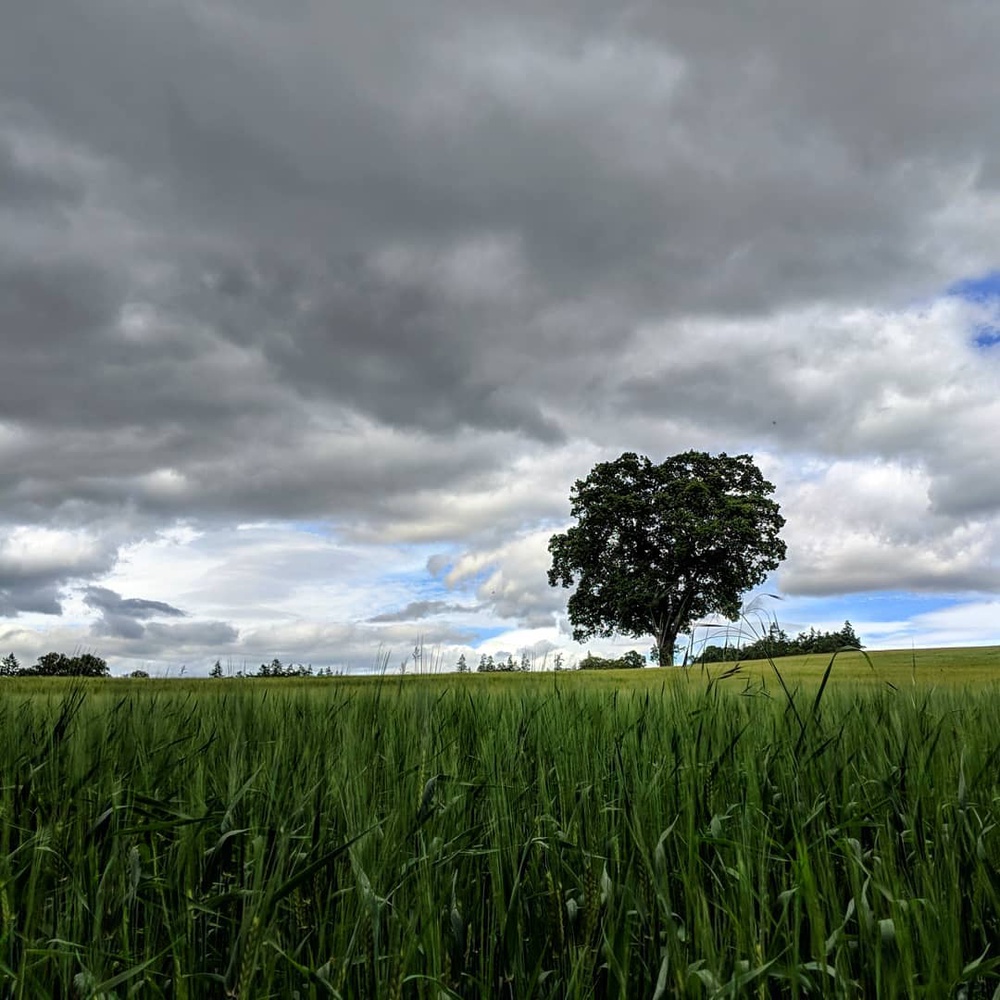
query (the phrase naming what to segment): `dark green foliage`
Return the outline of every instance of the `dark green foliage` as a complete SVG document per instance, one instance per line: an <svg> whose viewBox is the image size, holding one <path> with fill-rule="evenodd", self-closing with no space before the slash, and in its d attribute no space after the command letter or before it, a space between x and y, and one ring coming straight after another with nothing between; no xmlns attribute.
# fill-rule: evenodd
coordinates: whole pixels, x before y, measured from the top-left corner
<svg viewBox="0 0 1000 1000"><path fill-rule="evenodd" d="M21 672L20 664L15 654L12 652L0 660L0 676L15 676Z"/></svg>
<svg viewBox="0 0 1000 1000"><path fill-rule="evenodd" d="M19 676L54 677L108 677L110 672L106 660L91 653L80 654L72 657L62 653L51 652L40 656L36 665L19 669Z"/></svg>
<svg viewBox="0 0 1000 1000"><path fill-rule="evenodd" d="M645 661L641 654L634 650L630 650L618 658L605 658L589 654L579 663L579 670L632 669L645 667Z"/></svg>
<svg viewBox="0 0 1000 1000"><path fill-rule="evenodd" d="M276 657L268 664L261 664L255 676L263 678L286 678L309 677L314 674L311 666L291 664L285 666L280 659ZM212 677L221 676L221 668L220 674L210 673Z"/></svg>
<svg viewBox="0 0 1000 1000"><path fill-rule="evenodd" d="M845 621L843 628L836 632L820 632L812 628L792 639L776 623L772 623L765 635L747 644L720 646L708 643L694 658L699 662L735 662L747 660L765 659L793 655L833 653L850 649L864 649L863 645L849 621Z"/></svg>
<svg viewBox="0 0 1000 1000"><path fill-rule="evenodd" d="M779 533L784 524L777 504L768 497L774 490L748 455L728 456L689 451L655 465L646 457L627 452L615 461L598 464L586 479L576 481L571 496L571 514L579 523L549 541L552 565L548 575L550 586L577 587L566 605L577 642L598 635L654 636L662 664L671 663L677 636L706 614L719 614L733 621L740 615L741 595L764 580L787 554Z"/></svg>

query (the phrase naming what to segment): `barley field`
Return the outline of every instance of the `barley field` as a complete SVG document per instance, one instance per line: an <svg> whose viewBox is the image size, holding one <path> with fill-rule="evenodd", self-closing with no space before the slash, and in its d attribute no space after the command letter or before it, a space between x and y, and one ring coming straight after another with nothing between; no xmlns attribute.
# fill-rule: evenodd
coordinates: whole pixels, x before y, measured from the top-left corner
<svg viewBox="0 0 1000 1000"><path fill-rule="evenodd" d="M631 671L598 677L579 674L299 680L14 682L0 687L0 997L474 998L865 997L1000 997L1000 688L988 673L964 684L874 657L856 681L854 668L792 665L781 678L751 665L739 672Z"/></svg>

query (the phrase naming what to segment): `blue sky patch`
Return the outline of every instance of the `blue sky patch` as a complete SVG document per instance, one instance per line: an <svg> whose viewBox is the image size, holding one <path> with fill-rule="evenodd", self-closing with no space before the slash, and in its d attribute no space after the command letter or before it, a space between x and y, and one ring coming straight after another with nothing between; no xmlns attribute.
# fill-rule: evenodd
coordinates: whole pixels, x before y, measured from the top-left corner
<svg viewBox="0 0 1000 1000"><path fill-rule="evenodd" d="M951 285L947 290L948 295L960 297L968 301L980 303L992 303L1000 301L1000 271L993 271L975 278L964 279Z"/></svg>
<svg viewBox="0 0 1000 1000"><path fill-rule="evenodd" d="M989 307L1000 308L1000 271L993 271L979 277L967 279L954 283L947 290L948 294L976 304ZM984 322L976 324L973 330L973 343L978 347L987 348L1000 343L1000 323Z"/></svg>
<svg viewBox="0 0 1000 1000"><path fill-rule="evenodd" d="M468 636L468 644L474 647L478 647L483 642L487 640L503 634L510 630L506 627L467 627L462 629Z"/></svg>

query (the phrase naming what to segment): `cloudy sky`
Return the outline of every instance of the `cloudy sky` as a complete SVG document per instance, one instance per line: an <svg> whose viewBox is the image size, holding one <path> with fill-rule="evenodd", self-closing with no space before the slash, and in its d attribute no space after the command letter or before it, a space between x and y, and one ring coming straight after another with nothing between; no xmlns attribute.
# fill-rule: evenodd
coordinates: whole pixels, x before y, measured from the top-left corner
<svg viewBox="0 0 1000 1000"><path fill-rule="evenodd" d="M763 590L783 596L767 606L790 631L852 622L870 648L1000 643L1000 7L984 0L913 4L890 0L623 3L448 0L13 0L4 6L0 68L0 652L94 651L121 671L205 673L216 657L237 668L269 659L368 669L383 649L398 663L420 640L427 663L502 651L583 655L568 636L564 592L548 588L546 539L567 524L569 487L597 462L631 450L659 459L686 449L754 453L787 517L788 560ZM595 651L647 646L646 642L591 643Z"/></svg>

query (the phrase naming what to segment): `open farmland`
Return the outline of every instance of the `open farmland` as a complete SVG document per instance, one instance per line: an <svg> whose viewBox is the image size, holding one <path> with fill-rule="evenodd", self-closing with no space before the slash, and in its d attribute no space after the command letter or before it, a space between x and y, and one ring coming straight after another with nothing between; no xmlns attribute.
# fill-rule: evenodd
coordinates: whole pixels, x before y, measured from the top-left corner
<svg viewBox="0 0 1000 1000"><path fill-rule="evenodd" d="M996 649L838 657L826 688L819 685L830 657L780 666L787 694L770 664L688 671L284 681L4 683L0 714L0 972L3 996L168 997L668 997L673 996L992 997L1000 982L1000 691L992 676Z"/></svg>

